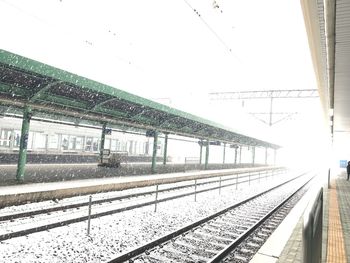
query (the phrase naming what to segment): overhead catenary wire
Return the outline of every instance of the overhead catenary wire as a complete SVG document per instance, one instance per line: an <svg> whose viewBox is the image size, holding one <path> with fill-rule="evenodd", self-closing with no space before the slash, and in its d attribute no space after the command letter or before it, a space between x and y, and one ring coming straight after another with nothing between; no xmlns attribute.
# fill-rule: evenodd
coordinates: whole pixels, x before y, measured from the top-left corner
<svg viewBox="0 0 350 263"><path fill-rule="evenodd" d="M192 6L187 0L184 0L184 1L190 9L192 9L202 22L209 30L219 41L226 49L229 53L233 55L239 62L240 60L232 51L232 49L224 40L209 24L203 17L199 12L199 11Z"/></svg>

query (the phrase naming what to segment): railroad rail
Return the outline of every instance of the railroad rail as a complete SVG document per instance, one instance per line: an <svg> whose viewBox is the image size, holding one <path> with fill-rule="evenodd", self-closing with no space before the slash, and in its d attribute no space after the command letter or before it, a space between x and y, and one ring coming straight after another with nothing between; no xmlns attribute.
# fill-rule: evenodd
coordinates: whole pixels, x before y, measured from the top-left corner
<svg viewBox="0 0 350 263"><path fill-rule="evenodd" d="M201 182L194 181L194 183L162 189L147 191L108 198L101 199L92 201L91 205L99 205L93 209L98 212L91 215L90 219L96 218L138 208L151 205L156 205L159 203L193 195L215 190L221 191L222 188L233 186L237 188L239 184L251 184L252 182L270 178L279 174L273 170L269 172L261 172L242 173L241 176L234 174L223 179L220 177L214 180ZM0 241L9 239L62 226L84 221L89 220L85 210L80 208L89 206L89 202L80 202L82 203L71 204L48 208L43 208L36 210L0 216L0 225L7 225L8 232L0 234ZM140 202L135 199L135 204L120 207L120 201L127 200L128 202L132 198L144 198L148 196L152 197L153 195L158 196L158 193L162 193L183 190L187 188L193 188L193 191L178 194L159 199L154 199ZM20 220L28 218L30 227L25 228L25 222ZM199 190L198 187L210 184L215 186L206 188ZM65 215L73 209L76 217ZM109 209L113 204L114 201L119 208ZM35 217L36 226L32 228L32 220L33 222ZM100 207L103 204L108 204L107 209ZM10 230L12 224L16 230ZM61 212L63 213L51 215L56 212ZM63 220L62 217L70 217L67 219ZM278 172L283 172L283 169Z"/></svg>
<svg viewBox="0 0 350 263"><path fill-rule="evenodd" d="M231 257L228 262L248 262L251 257L246 255L251 254L252 247L259 248L263 242L262 236L267 238L269 230L277 226L278 221L284 218L278 213L273 220L271 217L274 213L288 210L292 206L283 207L286 203L297 195L301 191L305 191L304 187L309 183L312 178L307 178L307 181L298 186L291 189L290 183L297 179L292 179L275 187L252 196L245 200L237 203L202 219L123 254L109 261L110 263L127 262L220 262L227 257ZM248 237L258 229L256 236L247 243L250 249L241 246L238 254L237 250Z"/></svg>
<svg viewBox="0 0 350 263"><path fill-rule="evenodd" d="M271 170L254 172L250 172L234 173L238 176L235 178L225 178L219 177L219 179L211 181L200 182L196 182L180 186L171 187L163 189L154 190L137 193L128 194L119 196L94 200L91 203L91 205L101 204L116 201L121 201L127 199L141 197L148 195L153 195L153 194L179 190L187 188L204 186L205 185L218 183L220 185L215 187L199 191L196 193L200 193L217 189L221 187L222 188L245 183L251 183L255 181L274 176L281 174L284 169L279 170ZM14 214L0 215L0 221L12 220L22 218L59 211L62 211L70 209L79 208L90 205L90 202L79 202L79 203L63 205L46 208L42 208L35 210L27 211ZM235 182L224 185L221 184L230 181L232 181L235 180ZM239 177L238 175L244 175Z"/></svg>

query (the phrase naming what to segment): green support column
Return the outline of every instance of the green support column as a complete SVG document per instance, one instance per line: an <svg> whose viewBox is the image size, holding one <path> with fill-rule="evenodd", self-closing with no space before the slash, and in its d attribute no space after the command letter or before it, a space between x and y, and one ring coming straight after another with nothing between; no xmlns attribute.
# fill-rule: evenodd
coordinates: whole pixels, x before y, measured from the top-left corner
<svg viewBox="0 0 350 263"><path fill-rule="evenodd" d="M203 140L200 140L200 155L199 164L202 164L202 152L203 144Z"/></svg>
<svg viewBox="0 0 350 263"><path fill-rule="evenodd" d="M223 154L223 164L225 164L225 155L226 147L226 143L224 143Z"/></svg>
<svg viewBox="0 0 350 263"><path fill-rule="evenodd" d="M235 147L235 152L234 163L236 166L237 162L237 155L238 151L238 147L239 146Z"/></svg>
<svg viewBox="0 0 350 263"><path fill-rule="evenodd" d="M101 136L100 149L100 161L102 164L103 153L105 141L106 125L106 123L103 123Z"/></svg>
<svg viewBox="0 0 350 263"><path fill-rule="evenodd" d="M166 165L167 159L167 151L168 137L168 133L165 133L165 137L164 152L163 161L163 165Z"/></svg>
<svg viewBox="0 0 350 263"><path fill-rule="evenodd" d="M240 146L239 157L239 162L241 165L242 161L241 163L242 155L242 146Z"/></svg>
<svg viewBox="0 0 350 263"><path fill-rule="evenodd" d="M16 179L19 182L23 182L24 177L25 167L27 156L27 147L29 135L29 130L31 115L31 110L27 105L24 109L23 119L22 122L22 126L20 144L19 155Z"/></svg>
<svg viewBox="0 0 350 263"><path fill-rule="evenodd" d="M253 146L252 149L252 164L254 167L255 163L255 146Z"/></svg>
<svg viewBox="0 0 350 263"><path fill-rule="evenodd" d="M156 162L157 150L158 136L158 132L156 131L154 131L154 139L153 146L152 161L152 165L151 169L152 173L155 173L156 171Z"/></svg>
<svg viewBox="0 0 350 263"><path fill-rule="evenodd" d="M205 163L205 170L209 169L208 168L209 154L209 140L207 140L206 144L206 148Z"/></svg>

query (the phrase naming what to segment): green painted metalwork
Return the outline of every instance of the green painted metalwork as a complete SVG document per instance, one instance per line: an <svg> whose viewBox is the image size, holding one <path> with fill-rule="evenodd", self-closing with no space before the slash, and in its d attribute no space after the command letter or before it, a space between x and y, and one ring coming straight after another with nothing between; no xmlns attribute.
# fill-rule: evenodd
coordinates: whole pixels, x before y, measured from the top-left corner
<svg viewBox="0 0 350 263"><path fill-rule="evenodd" d="M240 146L239 150L240 148L239 155L239 162L241 165L242 161L242 146Z"/></svg>
<svg viewBox="0 0 350 263"><path fill-rule="evenodd" d="M205 163L205 170L209 169L208 168L209 156L209 149L210 145L209 144L209 140L207 140L206 143L206 148Z"/></svg>
<svg viewBox="0 0 350 263"><path fill-rule="evenodd" d="M255 148L253 145L252 150L252 163L254 167L255 164Z"/></svg>
<svg viewBox="0 0 350 263"><path fill-rule="evenodd" d="M16 178L18 182L23 182L24 178L25 167L27 156L27 147L29 135L29 130L31 115L31 110L29 107L25 107L24 110L22 123L21 136L20 143L19 156L17 169Z"/></svg>
<svg viewBox="0 0 350 263"><path fill-rule="evenodd" d="M0 83L0 93L4 93L9 95L13 95L27 97L31 95L31 94L30 90L21 89L21 88L13 86L10 86L3 83Z"/></svg>
<svg viewBox="0 0 350 263"><path fill-rule="evenodd" d="M54 96L46 94L42 94L41 96L36 99L36 101L38 101L50 104L54 104L60 106L67 107L78 110L85 110L89 107L88 106L86 103L76 100L68 99L68 98L56 95Z"/></svg>
<svg viewBox="0 0 350 263"><path fill-rule="evenodd" d="M98 103L94 105L92 106L94 107L89 108L89 111L93 111L99 108L105 104L116 100L116 98L112 98L108 99L99 103Z"/></svg>
<svg viewBox="0 0 350 263"><path fill-rule="evenodd" d="M43 96L44 93L52 87L57 84L62 83L61 81L57 81L46 85L46 86L42 88L31 96L29 99L29 101L33 102L34 101L37 99L38 99Z"/></svg>
<svg viewBox="0 0 350 263"><path fill-rule="evenodd" d="M166 165L167 159L167 155L168 139L168 133L165 133L164 148L163 163L163 165Z"/></svg>
<svg viewBox="0 0 350 263"><path fill-rule="evenodd" d="M153 150L152 155L152 164L151 169L152 173L156 173L156 160L157 154L158 138L158 131L155 131L154 134Z"/></svg>
<svg viewBox="0 0 350 263"><path fill-rule="evenodd" d="M234 164L237 164L237 159L238 149L236 146L235 151Z"/></svg>
<svg viewBox="0 0 350 263"><path fill-rule="evenodd" d="M103 114L107 114L114 117L122 117L126 118L127 116L127 114L119 111L107 109L108 108L101 108L99 107L95 109L95 112Z"/></svg>
<svg viewBox="0 0 350 263"><path fill-rule="evenodd" d="M156 129L161 132L169 132L181 135L225 141L253 142L257 145L278 148L279 146L240 134L232 129L211 121L193 115L123 91L119 89L94 81L12 53L0 49L0 105L12 105L11 98L15 99L16 106L23 108L26 103L31 106L34 115L44 111L49 115L60 114L61 109L65 110L64 114L67 118L76 117L78 113L90 112L89 118L80 117L82 121L97 122L108 115L112 117L112 124L121 124L139 128L144 126L148 129ZM42 105L46 105L48 107L43 110ZM55 89L50 89L53 85ZM40 89L41 85L45 87ZM124 106L120 108L119 104Z"/></svg>
<svg viewBox="0 0 350 263"><path fill-rule="evenodd" d="M179 117L169 117L169 118L162 122L159 126L161 127L174 126L170 123L173 122L179 119Z"/></svg>
<svg viewBox="0 0 350 263"><path fill-rule="evenodd" d="M200 140L200 155L199 164L202 164L202 154L203 144L203 140Z"/></svg>
<svg viewBox="0 0 350 263"><path fill-rule="evenodd" d="M100 161L102 164L103 153L105 142L105 138L106 128L107 124L105 123L103 123L102 128L101 136L100 147L100 153L99 158L100 156Z"/></svg>
<svg viewBox="0 0 350 263"><path fill-rule="evenodd" d="M223 148L223 164L225 164L225 160L226 150L226 143L222 144L224 145Z"/></svg>

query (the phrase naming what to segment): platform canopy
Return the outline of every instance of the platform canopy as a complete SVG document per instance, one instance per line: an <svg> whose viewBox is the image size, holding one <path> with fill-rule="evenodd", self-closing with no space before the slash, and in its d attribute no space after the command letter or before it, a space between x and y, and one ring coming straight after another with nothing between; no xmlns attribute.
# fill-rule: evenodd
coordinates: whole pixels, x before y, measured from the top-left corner
<svg viewBox="0 0 350 263"><path fill-rule="evenodd" d="M237 133L231 129L219 124L129 93L121 90L74 74L21 56L4 50L0 50L0 111L1 115L22 114L25 105L31 108L34 116L39 118L58 119L63 121L93 124L107 123L110 127L128 127L146 130L155 130L166 133L170 133L202 139L216 140L229 143L267 147L277 149L278 145L273 144Z"/></svg>

